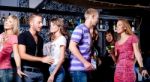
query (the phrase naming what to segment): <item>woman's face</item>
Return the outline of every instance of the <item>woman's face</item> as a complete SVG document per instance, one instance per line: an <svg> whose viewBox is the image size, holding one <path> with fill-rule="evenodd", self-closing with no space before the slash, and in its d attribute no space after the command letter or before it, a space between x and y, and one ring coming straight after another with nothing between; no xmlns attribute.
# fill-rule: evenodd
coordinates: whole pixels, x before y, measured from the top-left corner
<svg viewBox="0 0 150 82"><path fill-rule="evenodd" d="M122 21L118 21L117 24L116 32L119 34L120 34L125 31L124 25Z"/></svg>
<svg viewBox="0 0 150 82"><path fill-rule="evenodd" d="M50 24L50 32L53 33L57 32L60 28L55 24L52 22Z"/></svg>
<svg viewBox="0 0 150 82"><path fill-rule="evenodd" d="M13 29L14 24L13 20L14 22L13 18L9 17L6 19L5 20L4 25L4 29L8 30L9 29Z"/></svg>
<svg viewBox="0 0 150 82"><path fill-rule="evenodd" d="M106 41L108 42L112 42L113 41L113 37L111 33L107 33L106 36Z"/></svg>

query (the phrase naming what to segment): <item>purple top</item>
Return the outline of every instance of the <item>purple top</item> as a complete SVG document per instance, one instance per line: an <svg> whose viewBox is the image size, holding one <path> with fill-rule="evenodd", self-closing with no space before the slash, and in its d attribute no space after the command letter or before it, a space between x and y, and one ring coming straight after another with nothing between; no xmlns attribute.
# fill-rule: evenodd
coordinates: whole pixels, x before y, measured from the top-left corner
<svg viewBox="0 0 150 82"><path fill-rule="evenodd" d="M91 36L89 30L84 24L80 24L80 25L76 27L72 34L71 39L73 41L77 43L78 43L77 47L79 50L81 54L86 60L90 61L91 46ZM82 62L77 59L74 55L71 55L71 63L70 70L73 71L85 71L85 68Z"/></svg>

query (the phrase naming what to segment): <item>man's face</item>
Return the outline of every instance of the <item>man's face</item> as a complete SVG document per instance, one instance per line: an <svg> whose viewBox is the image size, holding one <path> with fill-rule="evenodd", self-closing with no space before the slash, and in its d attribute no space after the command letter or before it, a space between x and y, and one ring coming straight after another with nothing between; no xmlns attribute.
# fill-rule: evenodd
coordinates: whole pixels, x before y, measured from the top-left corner
<svg viewBox="0 0 150 82"><path fill-rule="evenodd" d="M99 18L99 14L98 13L94 13L92 16L92 20L91 18L92 21L92 25L95 26L96 26L97 22L98 24Z"/></svg>
<svg viewBox="0 0 150 82"><path fill-rule="evenodd" d="M40 32L42 27L42 17L38 16L37 16L33 18L31 22L32 27L35 31Z"/></svg>

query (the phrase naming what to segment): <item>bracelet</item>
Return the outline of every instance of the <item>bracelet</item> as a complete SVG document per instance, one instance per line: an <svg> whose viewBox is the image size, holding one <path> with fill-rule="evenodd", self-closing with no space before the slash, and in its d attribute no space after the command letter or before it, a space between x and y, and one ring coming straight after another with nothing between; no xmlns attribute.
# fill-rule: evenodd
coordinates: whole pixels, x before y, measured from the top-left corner
<svg viewBox="0 0 150 82"><path fill-rule="evenodd" d="M140 66L139 71L141 74L143 70L146 70L145 67L141 67Z"/></svg>
<svg viewBox="0 0 150 82"><path fill-rule="evenodd" d="M21 70L21 67L17 67L17 70Z"/></svg>

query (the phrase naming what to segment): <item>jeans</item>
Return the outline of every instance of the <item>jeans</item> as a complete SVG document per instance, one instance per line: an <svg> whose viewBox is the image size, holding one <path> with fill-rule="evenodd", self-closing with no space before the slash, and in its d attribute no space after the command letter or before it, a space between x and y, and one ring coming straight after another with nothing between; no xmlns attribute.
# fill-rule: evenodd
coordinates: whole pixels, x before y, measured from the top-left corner
<svg viewBox="0 0 150 82"><path fill-rule="evenodd" d="M23 82L44 82L44 77L42 72L40 71L35 72L31 71L24 70L24 73L28 75L23 77Z"/></svg>
<svg viewBox="0 0 150 82"><path fill-rule="evenodd" d="M13 82L13 69L0 69L0 82Z"/></svg>
<svg viewBox="0 0 150 82"><path fill-rule="evenodd" d="M144 80L142 80L143 78L141 74L140 75L139 68L137 67L135 67L135 72L137 73L137 77L138 79L137 80L141 82Z"/></svg>
<svg viewBox="0 0 150 82"><path fill-rule="evenodd" d="M14 74L13 78L13 82L22 82L22 81L21 77L17 74L17 69L15 68L13 68Z"/></svg>
<svg viewBox="0 0 150 82"><path fill-rule="evenodd" d="M63 67L62 66L56 74L54 80L54 82L63 82L65 77L65 71ZM56 66L57 65L53 65L49 67L49 70L50 74L53 72Z"/></svg>
<svg viewBox="0 0 150 82"><path fill-rule="evenodd" d="M73 82L88 82L88 72L84 71L71 71L70 73L72 81Z"/></svg>

